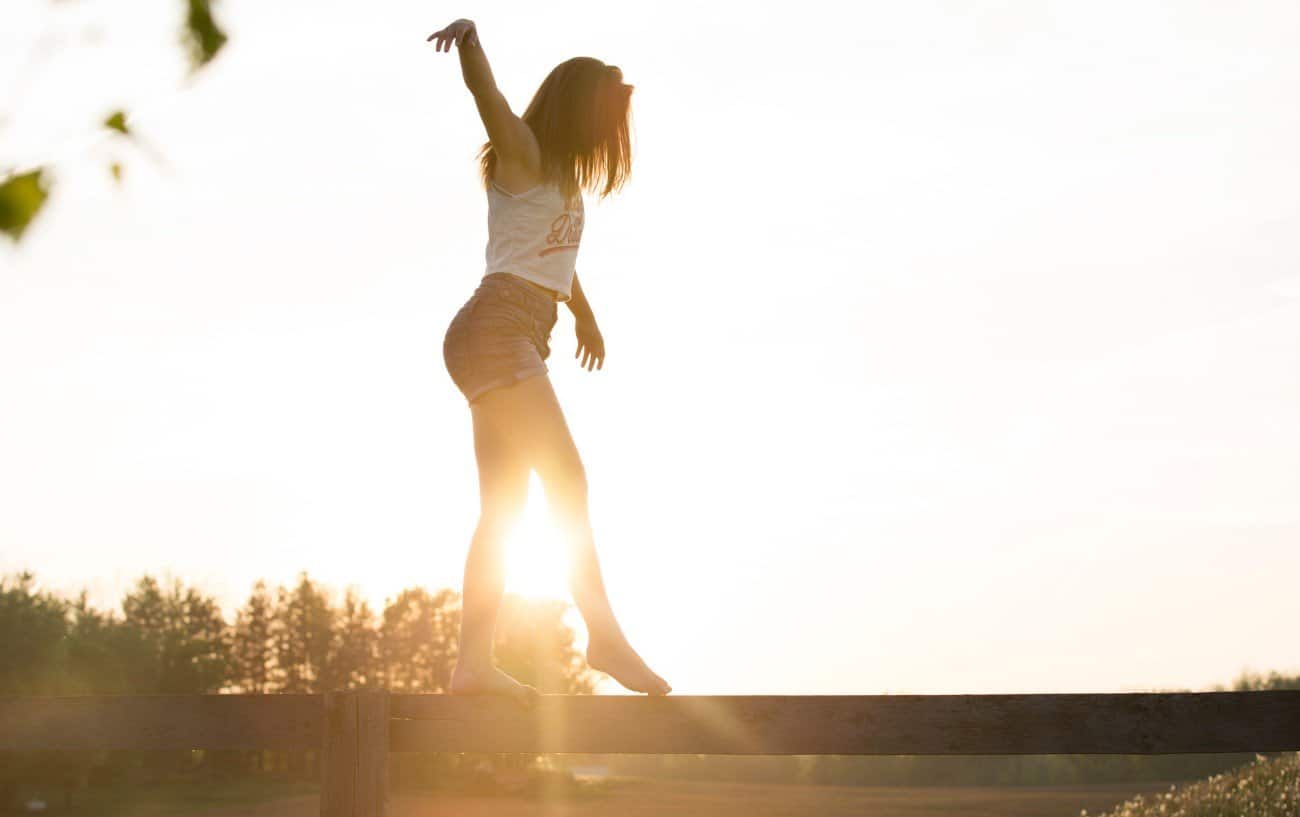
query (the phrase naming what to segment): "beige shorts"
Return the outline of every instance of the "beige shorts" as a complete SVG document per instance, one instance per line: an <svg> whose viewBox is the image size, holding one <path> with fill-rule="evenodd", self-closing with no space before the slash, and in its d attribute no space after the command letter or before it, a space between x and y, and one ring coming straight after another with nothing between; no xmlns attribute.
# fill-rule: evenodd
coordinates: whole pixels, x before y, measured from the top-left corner
<svg viewBox="0 0 1300 817"><path fill-rule="evenodd" d="M499 272L485 275L474 293L455 315L446 331L443 344L444 363L451 379L471 404L490 389L513 384L528 377L549 372L544 362L550 355L549 338L558 316L558 303L549 291L509 273Z"/></svg>

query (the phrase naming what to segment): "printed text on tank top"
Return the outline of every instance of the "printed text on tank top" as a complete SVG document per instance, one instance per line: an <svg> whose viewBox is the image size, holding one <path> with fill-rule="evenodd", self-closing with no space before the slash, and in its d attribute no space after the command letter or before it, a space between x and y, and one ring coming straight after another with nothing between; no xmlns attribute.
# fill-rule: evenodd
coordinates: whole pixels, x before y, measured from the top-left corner
<svg viewBox="0 0 1300 817"><path fill-rule="evenodd" d="M576 250L580 242L584 224L584 213L577 211L568 211L561 214L552 222L551 229L545 239L548 246L539 252L539 256L544 256L556 252L566 250Z"/></svg>

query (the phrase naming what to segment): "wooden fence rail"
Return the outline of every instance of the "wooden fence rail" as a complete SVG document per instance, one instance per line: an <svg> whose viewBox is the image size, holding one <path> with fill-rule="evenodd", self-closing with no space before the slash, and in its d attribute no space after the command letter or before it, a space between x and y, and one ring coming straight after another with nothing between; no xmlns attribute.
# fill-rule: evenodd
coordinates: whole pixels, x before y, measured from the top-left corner
<svg viewBox="0 0 1300 817"><path fill-rule="evenodd" d="M215 695L0 698L0 750L69 749L308 749L322 752L321 817L381 817L386 813L387 753L418 751L463 752L722 754L897 754L920 755L985 754L1168 754L1300 750L1300 691L1085 694L825 696L671 696L660 698L621 696L546 696L529 712L506 700L362 691L311 695Z"/></svg>

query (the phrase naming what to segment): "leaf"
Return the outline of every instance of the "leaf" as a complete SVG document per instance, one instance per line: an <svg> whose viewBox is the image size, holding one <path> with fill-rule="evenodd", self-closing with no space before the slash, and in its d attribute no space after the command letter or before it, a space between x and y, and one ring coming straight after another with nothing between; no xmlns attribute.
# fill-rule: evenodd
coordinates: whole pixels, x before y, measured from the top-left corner
<svg viewBox="0 0 1300 817"><path fill-rule="evenodd" d="M211 13L211 4L213 0L187 0L188 8L183 35L183 40L189 49L192 70L196 70L209 62L223 46L227 40L227 36L217 24Z"/></svg>
<svg viewBox="0 0 1300 817"><path fill-rule="evenodd" d="M16 242L21 239L22 234L42 207L48 196L48 187L42 167L28 173L12 176L0 185L0 229Z"/></svg>
<svg viewBox="0 0 1300 817"><path fill-rule="evenodd" d="M126 123L125 116L125 112L121 110L117 110L105 119L104 126L112 130L118 131L124 135L130 135L130 131Z"/></svg>

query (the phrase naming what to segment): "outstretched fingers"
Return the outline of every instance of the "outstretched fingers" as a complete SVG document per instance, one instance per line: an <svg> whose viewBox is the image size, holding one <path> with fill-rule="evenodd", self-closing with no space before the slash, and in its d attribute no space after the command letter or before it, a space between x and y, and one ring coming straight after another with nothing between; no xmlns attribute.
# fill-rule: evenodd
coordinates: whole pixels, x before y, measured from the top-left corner
<svg viewBox="0 0 1300 817"><path fill-rule="evenodd" d="M458 47L467 44L471 46L478 46L479 42L476 30L472 27L454 24L431 34L426 38L426 42L437 40L435 44L435 51L450 51L453 43Z"/></svg>

